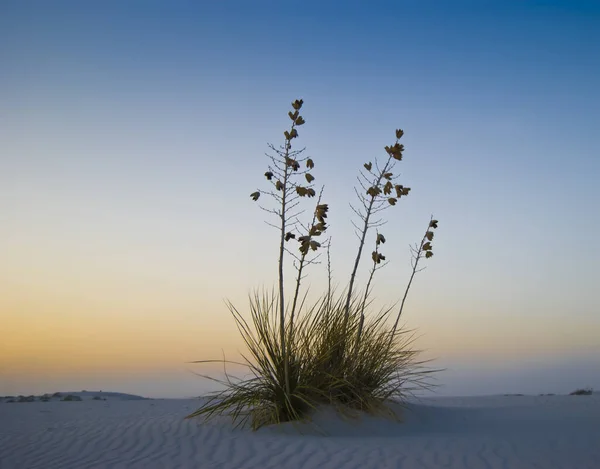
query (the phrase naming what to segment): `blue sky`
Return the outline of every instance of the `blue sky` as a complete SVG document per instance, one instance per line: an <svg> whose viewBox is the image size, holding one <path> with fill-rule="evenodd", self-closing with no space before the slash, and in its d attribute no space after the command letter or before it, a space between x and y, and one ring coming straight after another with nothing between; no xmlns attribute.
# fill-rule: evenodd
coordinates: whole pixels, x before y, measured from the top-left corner
<svg viewBox="0 0 600 469"><path fill-rule="evenodd" d="M45 385L35 361L41 353L65 365L56 373L76 388L84 365L71 358L79 351L108 374L136 368L155 376L177 369L185 361L236 349L238 343L222 298L243 304L248 290L275 282L276 237L247 195L263 184L266 142L280 143L290 101L302 96L306 121L299 138L316 163L315 174L329 204L335 273L341 286L346 284L356 244L350 223L354 178L363 163L380 156L399 126L405 130L406 159L398 166L403 184L413 187L410 197L386 214L387 257L393 261L376 279L376 294L383 304L400 298L409 272L408 243L418 240L431 212L441 221L433 260L415 282L405 319L424 334L421 344L450 368L474 370L502 366L520 377L520 363L529 357L551 376L559 369L582 370L577 379L597 380L600 324L596 284L600 253L593 236L600 229L596 132L600 125L600 7L591 2L353 2L157 2L4 2L0 8L0 187L0 245L1 315L6 315L11 337L7 356L20 356L15 365L1 364L14 388ZM321 290L324 270L316 265L310 276L311 289ZM25 326L38 323L40 340L24 340ZM151 351L156 340L164 344L160 360Z"/></svg>

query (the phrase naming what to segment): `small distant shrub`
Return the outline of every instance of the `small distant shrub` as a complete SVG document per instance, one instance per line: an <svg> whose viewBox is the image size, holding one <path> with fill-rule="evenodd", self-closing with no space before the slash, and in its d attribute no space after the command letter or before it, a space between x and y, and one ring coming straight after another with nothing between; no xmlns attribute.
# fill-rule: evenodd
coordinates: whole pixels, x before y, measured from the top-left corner
<svg viewBox="0 0 600 469"><path fill-rule="evenodd" d="M34 402L35 402L35 396L31 396L19 396L17 402L21 403Z"/></svg>
<svg viewBox="0 0 600 469"><path fill-rule="evenodd" d="M227 304L249 352L243 363L251 373L250 379L236 379L228 374L224 382L205 376L223 385L225 390L212 394L206 404L187 417L229 415L238 425L249 422L254 429L269 424L303 419L320 404L331 404L337 407L375 412L383 409L386 402L393 399L402 401L415 389L429 387L425 379L433 370L425 371L417 357L419 352L412 349L413 335L399 324L407 296L421 260L433 257L432 244L438 221L431 217L421 241L412 246L412 272L398 310L386 309L378 313L367 314L371 308L372 283L375 273L387 264L382 248L387 238L378 230L384 223L379 214L409 195L411 189L395 182L394 166L403 159L404 145L399 143L405 132L396 129L394 143L385 147L386 156L382 159L366 162L360 171L355 191L359 201L352 208L358 219L354 225L359 242L347 288L338 296L334 295L331 278L330 239L322 240L328 228L328 204L322 202L323 188L315 191L314 160L303 156L304 149L292 149L292 142L298 138L298 128L306 122L299 112L303 105L303 100L295 100L288 115L292 122L281 147L271 146L270 162L264 175L271 187L251 193L250 197L257 202L263 195L275 200L275 208L261 207L266 212L275 215L278 234L278 286L272 293L255 293L249 300L250 323L232 303ZM306 294L300 294L306 268L315 263L323 248L327 248L328 283L319 300L313 305L305 306ZM368 278L364 291L357 293L355 282L369 233L376 230ZM296 272L294 287L289 297L284 290L284 260L291 255ZM306 220L302 220L302 203L311 198L317 199ZM226 365L227 360L215 360Z"/></svg>
<svg viewBox="0 0 600 469"><path fill-rule="evenodd" d="M570 395L592 395L593 393L593 389L591 388L587 388L583 389L578 389L570 393Z"/></svg>
<svg viewBox="0 0 600 469"><path fill-rule="evenodd" d="M64 397L63 396L62 401L82 401L82 398L79 396L72 395L68 395Z"/></svg>
<svg viewBox="0 0 600 469"><path fill-rule="evenodd" d="M56 392L50 397L56 398L60 398L62 397L62 393L58 392Z"/></svg>

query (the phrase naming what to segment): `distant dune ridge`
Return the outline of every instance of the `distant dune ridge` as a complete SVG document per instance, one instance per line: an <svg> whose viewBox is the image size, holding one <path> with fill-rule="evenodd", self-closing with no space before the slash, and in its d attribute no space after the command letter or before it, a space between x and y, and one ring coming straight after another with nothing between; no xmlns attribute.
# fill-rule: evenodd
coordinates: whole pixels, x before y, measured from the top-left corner
<svg viewBox="0 0 600 469"><path fill-rule="evenodd" d="M69 403L57 400L19 404L0 403L0 468L22 469L117 468L287 468L291 469L384 468L501 468L522 469L539 468L598 469L600 461L600 395L570 396L500 396L453 398L426 398L413 402L401 412L402 422L364 415L358 418L343 417L329 409L322 409L312 417L314 423L288 424L263 428L253 433L245 429L233 430L229 418L206 423L199 419L184 419L198 404L198 399L147 399L122 393L70 392L83 398L81 402ZM92 399L97 395L108 400L98 402Z"/></svg>
<svg viewBox="0 0 600 469"><path fill-rule="evenodd" d="M116 392L94 391L83 391L74 392L76 391L46 393L42 395L16 396L0 396L0 402L13 403L35 402L40 401L46 402L55 401L103 400L144 400L148 398L131 394Z"/></svg>

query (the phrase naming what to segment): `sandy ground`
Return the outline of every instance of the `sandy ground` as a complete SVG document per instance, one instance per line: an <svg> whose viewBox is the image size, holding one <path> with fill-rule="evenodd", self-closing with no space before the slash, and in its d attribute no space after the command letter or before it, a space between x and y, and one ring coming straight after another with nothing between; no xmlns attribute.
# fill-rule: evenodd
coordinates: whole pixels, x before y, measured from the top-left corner
<svg viewBox="0 0 600 469"><path fill-rule="evenodd" d="M244 430L234 430L225 422L205 423L197 419L184 421L183 417L199 406L199 400L122 400L112 397L105 401L8 403L0 403L0 469L37 468L299 468L438 468L505 469L600 468L600 394L588 396L508 396L427 399L413 405L404 414L403 424L369 416L349 421L324 410L314 417L320 431L311 426L267 428L254 433Z"/></svg>

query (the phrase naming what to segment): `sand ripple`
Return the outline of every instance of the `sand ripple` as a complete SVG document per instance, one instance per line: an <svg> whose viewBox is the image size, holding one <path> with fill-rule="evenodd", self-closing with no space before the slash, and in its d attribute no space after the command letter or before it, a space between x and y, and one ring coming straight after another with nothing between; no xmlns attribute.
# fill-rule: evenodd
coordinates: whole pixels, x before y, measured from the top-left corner
<svg viewBox="0 0 600 469"><path fill-rule="evenodd" d="M0 469L133 468L320 468L371 468L564 469L600 469L600 396L591 396L517 397L502 397L429 400L415 407L401 424L370 418L349 422L324 412L315 419L327 436L317 435L310 427L269 429L254 433L243 430L233 430L226 424L205 424L198 420L186 420L182 418L198 406L198 400L97 401L0 404Z"/></svg>

